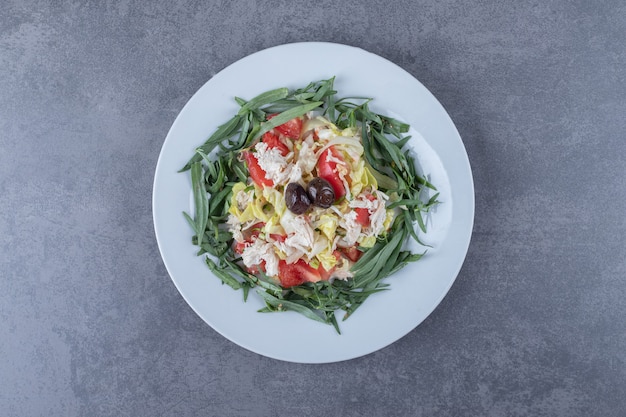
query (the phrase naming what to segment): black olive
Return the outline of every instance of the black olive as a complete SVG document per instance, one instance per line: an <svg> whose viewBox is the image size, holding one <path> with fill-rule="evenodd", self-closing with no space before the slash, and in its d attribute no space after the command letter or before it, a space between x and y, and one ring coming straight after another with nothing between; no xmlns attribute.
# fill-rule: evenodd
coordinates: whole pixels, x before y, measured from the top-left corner
<svg viewBox="0 0 626 417"><path fill-rule="evenodd" d="M295 214L302 214L307 211L311 204L311 201L307 193L303 187L299 184L295 183L291 183L287 185L285 192L285 201L287 208Z"/></svg>
<svg viewBox="0 0 626 417"><path fill-rule="evenodd" d="M334 203L335 199L335 194L333 188L327 180L318 177L309 182L307 190L309 197L313 204L319 207L324 208L328 208Z"/></svg>

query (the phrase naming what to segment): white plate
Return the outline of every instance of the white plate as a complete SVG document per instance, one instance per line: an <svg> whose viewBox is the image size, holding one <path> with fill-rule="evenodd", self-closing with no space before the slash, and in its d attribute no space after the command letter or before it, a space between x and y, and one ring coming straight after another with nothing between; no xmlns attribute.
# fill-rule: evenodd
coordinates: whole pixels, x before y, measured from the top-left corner
<svg viewBox="0 0 626 417"><path fill-rule="evenodd" d="M455 280L467 253L473 224L474 194L471 171L466 152L455 126L442 106L422 84L401 68L385 59L361 49L333 43L296 43L269 48L241 59L215 75L186 104L174 122L164 142L156 169L153 192L153 217L158 245L166 267L174 283L191 308L216 331L235 343L256 353L281 360L304 363L324 363L345 360L368 354L391 344L419 325L439 304ZM253 290L246 304L242 300L242 293L222 284L209 270L191 242L192 232L181 213L190 211L190 173L176 173L216 128L238 111L234 96L249 99L264 91L280 87L299 88L311 82L336 76L335 88L340 96L365 96L374 98L371 109L402 119L411 125L411 143L421 169L439 189L441 204L429 219L429 233L424 237L433 247L426 256L386 279L392 289L372 296L348 320L339 323L343 334L338 335L331 326L312 321L294 312L258 314L263 303Z"/></svg>

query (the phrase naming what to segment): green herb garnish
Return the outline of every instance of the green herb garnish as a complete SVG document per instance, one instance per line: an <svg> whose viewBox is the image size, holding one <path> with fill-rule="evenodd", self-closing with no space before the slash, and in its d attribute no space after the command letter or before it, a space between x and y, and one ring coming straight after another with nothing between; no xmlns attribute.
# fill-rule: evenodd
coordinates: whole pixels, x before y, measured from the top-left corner
<svg viewBox="0 0 626 417"><path fill-rule="evenodd" d="M199 247L198 256L205 256L207 266L221 281L236 290L242 290L245 301L253 287L266 303L261 312L295 311L311 319L331 325L340 333L335 313L338 309L345 311L344 321L371 295L389 288L383 280L411 262L419 260L425 253L415 254L405 249L407 241L411 238L423 246L415 229L415 224L426 233L425 215L437 204L438 192L425 201L422 194L426 188L437 191L428 180L417 173L414 159L405 147L410 137L406 135L410 126L395 119L372 112L368 105L371 99L363 98L337 98L333 85L334 78L313 82L303 88L291 91L286 88L271 90L249 100L234 98L241 107L236 115L218 128L196 151L189 161L179 172L190 170L196 217L183 213L194 233L192 243ZM238 157L241 150L255 144L264 133L310 111L319 112L341 129L360 128L366 165L378 183L378 189L391 196L387 208L396 208L397 214L388 232L379 237L371 248L361 248L365 254L350 268L355 277L347 280L322 281L284 288L262 272L251 274L241 264L241 257L233 250L233 237L226 227L233 185L238 182L246 182L249 176L247 165ZM269 114L276 115L267 120Z"/></svg>

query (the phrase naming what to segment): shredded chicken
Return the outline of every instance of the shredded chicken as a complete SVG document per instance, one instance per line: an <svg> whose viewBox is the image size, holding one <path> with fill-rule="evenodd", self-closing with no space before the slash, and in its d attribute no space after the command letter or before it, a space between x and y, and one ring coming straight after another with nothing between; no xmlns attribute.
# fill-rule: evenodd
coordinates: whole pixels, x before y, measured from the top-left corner
<svg viewBox="0 0 626 417"><path fill-rule="evenodd" d="M374 201L377 203L373 211L370 211L370 221L371 235L377 235L384 231L384 224L387 217L386 202L388 198L383 192L378 191L376 194L377 200Z"/></svg>
<svg viewBox="0 0 626 417"><path fill-rule="evenodd" d="M279 260L274 249L274 245L268 242L266 242L260 239L255 239L251 245L245 247L242 254L243 263L249 268L259 266L263 260L265 263L265 271L268 276L276 276L278 273L278 264Z"/></svg>
<svg viewBox="0 0 626 417"><path fill-rule="evenodd" d="M344 237L338 241L338 246L347 247L354 246L356 243L361 233L362 226L356 221L357 214L354 210L342 216L339 222L340 226L345 229L346 233Z"/></svg>
<svg viewBox="0 0 626 417"><path fill-rule="evenodd" d="M293 263L304 254L310 254L315 242L317 234L304 216L296 216L287 211L283 216L281 220L284 229L287 234L287 238L282 242L278 244L279 248L287 255L287 263ZM297 258L295 254L300 254Z"/></svg>
<svg viewBox="0 0 626 417"><path fill-rule="evenodd" d="M267 179L271 179L276 184L282 184L286 183L289 177L291 169L293 165L289 163L288 158L294 154L288 153L286 157L282 155L279 149L275 148L269 148L267 144L263 142L260 142L255 145L256 153L255 155L257 159L259 166L265 171Z"/></svg>
<svg viewBox="0 0 626 417"><path fill-rule="evenodd" d="M313 139L312 135L309 135L306 139L302 141L300 149L298 155L298 161L302 168L303 173L310 174L316 166L318 158L314 149L315 143Z"/></svg>
<svg viewBox="0 0 626 417"><path fill-rule="evenodd" d="M238 242L244 242L244 236L243 238L241 223L236 216L231 215L228 216L227 223L229 232L232 234L234 239Z"/></svg>
<svg viewBox="0 0 626 417"><path fill-rule="evenodd" d="M266 273L270 276L278 276L278 263L284 261L289 265L302 259L309 263L315 259L326 266L331 279L346 279L352 277L350 270L352 262L334 255L337 248L351 248L384 232L387 216L386 202L389 197L369 185L363 174L363 148L357 129L340 130L320 117L299 141L287 141L289 152L284 157L279 149L269 147L267 143L260 141L254 147L256 159L268 178L274 182L274 188L264 188L262 195L255 196L255 191L242 189L232 196L231 204L242 213L252 204L254 211L266 213L267 219L249 218L242 224L233 211L226 222L236 242L246 242L242 252L243 263L250 268L264 264ZM285 208L284 198L281 194L288 183L298 183L306 188L307 183L313 179L322 153L333 145L339 154L327 152L325 158L334 165L346 192L342 200L327 209L315 207L304 214L297 215ZM250 240L247 229L261 221L266 224L261 235ZM358 212L354 209L366 209L369 215L369 226L364 226L357 222ZM280 238L271 237L276 233Z"/></svg>

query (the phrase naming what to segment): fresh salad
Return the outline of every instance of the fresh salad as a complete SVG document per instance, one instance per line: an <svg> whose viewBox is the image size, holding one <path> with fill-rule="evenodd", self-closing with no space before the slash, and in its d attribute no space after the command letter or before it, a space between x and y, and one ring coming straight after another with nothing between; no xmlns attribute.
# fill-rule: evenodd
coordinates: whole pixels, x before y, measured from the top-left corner
<svg viewBox="0 0 626 417"><path fill-rule="evenodd" d="M407 147L409 125L373 112L368 107L371 98L338 98L332 77L292 91L282 88L266 92L248 101L235 97L240 107L238 113L219 127L195 153L181 171L190 171L194 201L194 215L183 213L194 232L193 241L214 275L236 290L242 290L245 302L252 287L266 301L262 312L296 311L311 319L333 325L339 333L336 310L344 310L344 321L371 295L389 287L383 279L408 264L421 258L424 253L411 253L407 248L407 240L413 239L422 245L416 227L426 233L425 214L438 203L436 188L417 172L415 161Z"/></svg>

